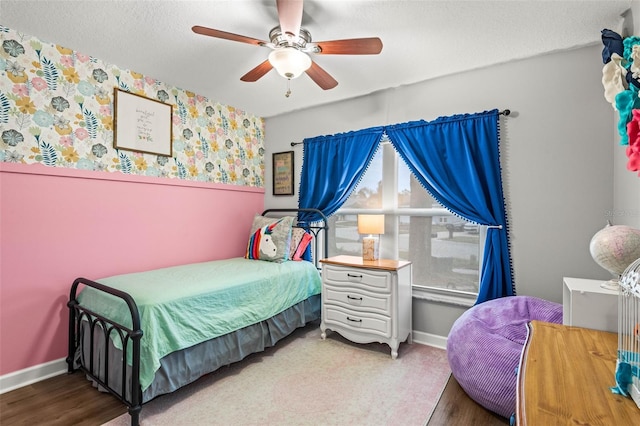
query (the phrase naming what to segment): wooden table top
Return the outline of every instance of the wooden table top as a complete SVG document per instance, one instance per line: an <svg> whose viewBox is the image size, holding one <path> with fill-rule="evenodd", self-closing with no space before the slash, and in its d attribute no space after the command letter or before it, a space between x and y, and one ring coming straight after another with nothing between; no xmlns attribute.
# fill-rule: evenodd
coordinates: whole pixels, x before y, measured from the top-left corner
<svg viewBox="0 0 640 426"><path fill-rule="evenodd" d="M366 261L360 256L337 255L337 256L331 257L319 260L323 263L349 267L378 269L383 270L394 271L412 263L408 261L404 261L387 259L380 259L373 261Z"/></svg>
<svg viewBox="0 0 640 426"><path fill-rule="evenodd" d="M516 421L518 426L531 425L640 425L640 410L632 399L612 393L610 388L615 385L615 372L617 355L618 335L614 333L536 321L531 321L530 326L530 336L525 346L518 379Z"/></svg>

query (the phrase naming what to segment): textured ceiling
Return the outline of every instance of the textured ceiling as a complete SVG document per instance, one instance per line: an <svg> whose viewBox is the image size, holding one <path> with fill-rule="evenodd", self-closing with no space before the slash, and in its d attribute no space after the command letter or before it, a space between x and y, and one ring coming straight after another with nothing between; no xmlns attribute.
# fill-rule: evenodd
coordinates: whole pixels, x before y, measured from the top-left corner
<svg viewBox="0 0 640 426"><path fill-rule="evenodd" d="M287 82L273 70L257 82L247 83L238 80L242 75L266 59L270 50L266 48L194 34L190 27L199 25L266 40L270 29L278 24L275 0L145 1L62 1L0 0L0 25L88 54L124 69L130 69L228 105L265 117L315 105L364 95L380 90L513 60L600 42L600 31L605 28L621 31L622 15L630 6L631 1L473 1L337 0L307 0L304 4L303 27L310 32L314 41L377 36L381 38L384 46L381 55L352 56L338 55L314 55L313 59L339 82L336 88L324 92L306 74L291 82L292 95L286 99Z"/></svg>

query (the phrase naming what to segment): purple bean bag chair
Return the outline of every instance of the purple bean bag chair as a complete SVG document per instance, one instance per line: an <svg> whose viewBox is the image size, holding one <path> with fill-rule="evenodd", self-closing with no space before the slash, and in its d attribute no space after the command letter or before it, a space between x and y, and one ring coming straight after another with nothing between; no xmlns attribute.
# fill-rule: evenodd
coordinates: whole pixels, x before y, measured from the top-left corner
<svg viewBox="0 0 640 426"><path fill-rule="evenodd" d="M447 354L450 367L453 375L460 385L470 397L485 408L506 418L515 413L516 403L517 369L527 334L527 323L532 320L537 320L555 323L562 323L562 304L527 296L512 296L492 300L473 306L456 320L449 334L447 342Z"/></svg>

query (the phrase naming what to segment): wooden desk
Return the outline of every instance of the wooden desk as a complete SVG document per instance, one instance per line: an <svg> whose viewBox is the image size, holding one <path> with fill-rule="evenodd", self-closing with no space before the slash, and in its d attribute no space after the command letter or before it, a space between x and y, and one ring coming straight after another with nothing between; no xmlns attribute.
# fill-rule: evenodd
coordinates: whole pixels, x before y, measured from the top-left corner
<svg viewBox="0 0 640 426"><path fill-rule="evenodd" d="M536 321L529 323L529 337L525 345L519 371L517 390L516 419L518 426L530 425L534 426L543 425L640 425L640 410L632 399L611 393L610 387L615 385L615 375L617 344L617 334L608 332Z"/></svg>

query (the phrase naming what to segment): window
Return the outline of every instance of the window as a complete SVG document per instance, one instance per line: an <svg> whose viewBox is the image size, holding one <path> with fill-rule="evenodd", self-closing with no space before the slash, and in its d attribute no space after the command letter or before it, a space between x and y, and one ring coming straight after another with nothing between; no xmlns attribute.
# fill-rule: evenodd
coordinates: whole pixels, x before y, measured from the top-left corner
<svg viewBox="0 0 640 426"><path fill-rule="evenodd" d="M452 214L430 196L410 172L388 141L383 141L364 176L350 197L331 219L331 227L334 238L330 238L329 255L347 254L361 256L361 237L357 231L357 213L385 214L385 234L380 236L380 252L383 257L413 261L413 286L440 292L450 292L468 296L477 295L479 282L479 268L481 264L481 250L485 229Z"/></svg>

